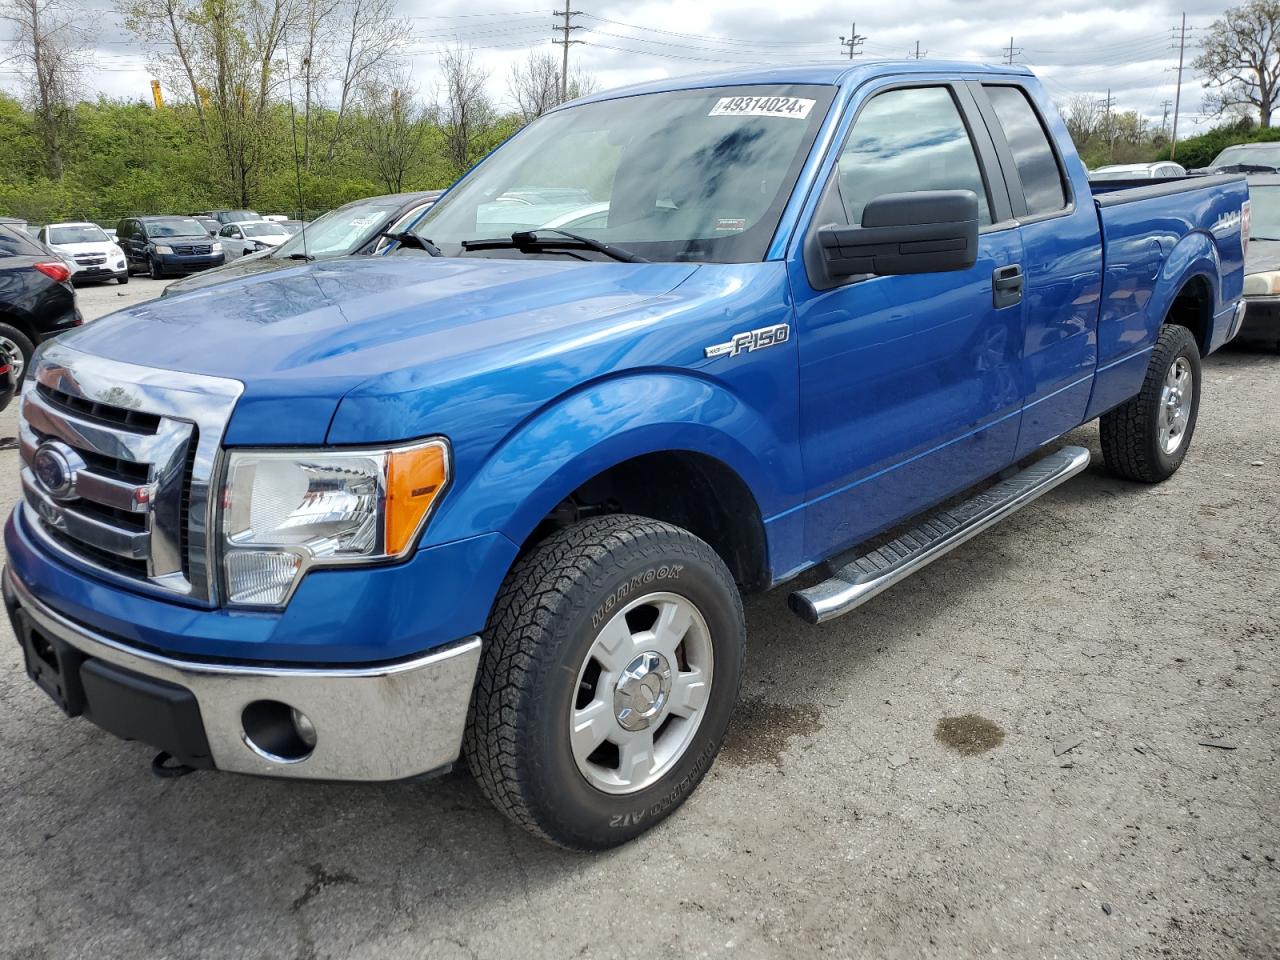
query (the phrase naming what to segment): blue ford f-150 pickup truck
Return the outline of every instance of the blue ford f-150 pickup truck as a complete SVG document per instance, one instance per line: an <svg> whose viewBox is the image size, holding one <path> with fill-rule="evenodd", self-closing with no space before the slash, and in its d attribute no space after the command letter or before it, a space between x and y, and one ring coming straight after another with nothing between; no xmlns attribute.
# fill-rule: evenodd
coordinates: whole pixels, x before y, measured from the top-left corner
<svg viewBox="0 0 1280 960"><path fill-rule="evenodd" d="M1202 362L1239 328L1249 197L1242 177L1197 178L1095 193L1048 96L1026 70L923 61L772 69L672 80L584 98L535 121L470 172L384 257L318 262L130 308L45 345L21 400L22 501L6 525L5 598L30 676L68 713L159 749L159 771L202 768L285 777L383 781L443 770L463 756L489 798L514 821L567 848L606 848L652 827L690 795L716 757L740 689L746 642L740 592L764 590L824 563L829 578L790 596L793 610L812 623L844 613L1084 468L1089 452L1052 441L1097 417L1107 466L1122 477L1153 483L1174 474L1192 443Z"/></svg>

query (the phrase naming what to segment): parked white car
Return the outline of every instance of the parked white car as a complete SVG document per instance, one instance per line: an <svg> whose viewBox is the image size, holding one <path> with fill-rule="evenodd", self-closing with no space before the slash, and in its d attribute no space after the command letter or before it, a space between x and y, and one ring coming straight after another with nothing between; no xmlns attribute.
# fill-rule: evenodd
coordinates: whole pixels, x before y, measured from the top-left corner
<svg viewBox="0 0 1280 960"><path fill-rule="evenodd" d="M258 252L278 246L292 235L281 223L262 220L230 223L223 227L219 235L222 242L225 257L228 262L246 254Z"/></svg>
<svg viewBox="0 0 1280 960"><path fill-rule="evenodd" d="M1186 176L1186 170L1179 164L1169 161L1159 161L1148 163L1107 165L1088 172L1089 179L1102 181L1118 180L1160 179Z"/></svg>
<svg viewBox="0 0 1280 960"><path fill-rule="evenodd" d="M97 224L85 222L47 224L38 231L37 238L63 257L71 271L73 282L96 280L114 280L125 285L129 278L124 252L111 236Z"/></svg>

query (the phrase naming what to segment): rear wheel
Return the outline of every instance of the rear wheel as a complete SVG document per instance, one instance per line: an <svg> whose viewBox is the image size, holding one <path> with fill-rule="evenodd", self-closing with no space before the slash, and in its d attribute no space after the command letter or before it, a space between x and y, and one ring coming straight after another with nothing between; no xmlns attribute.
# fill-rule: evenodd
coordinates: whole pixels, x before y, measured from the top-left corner
<svg viewBox="0 0 1280 960"><path fill-rule="evenodd" d="M1167 323L1161 329L1139 394L1103 416L1100 421L1100 435L1105 462L1111 471L1124 478L1151 483L1163 481L1176 472L1186 456L1196 426L1201 384L1201 359L1194 337L1188 328Z"/></svg>
<svg viewBox="0 0 1280 960"><path fill-rule="evenodd" d="M660 822L691 794L719 752L738 692L745 653L745 630L739 593L724 563L707 544L680 528L636 516L618 515L579 522L551 536L520 561L503 584L488 626L464 746L469 766L487 797L517 824L561 846L583 850L602 849L625 842Z"/></svg>
<svg viewBox="0 0 1280 960"><path fill-rule="evenodd" d="M11 365L13 370L13 380L17 385L21 383L35 347L28 337L18 329L6 323L0 323L0 357Z"/></svg>

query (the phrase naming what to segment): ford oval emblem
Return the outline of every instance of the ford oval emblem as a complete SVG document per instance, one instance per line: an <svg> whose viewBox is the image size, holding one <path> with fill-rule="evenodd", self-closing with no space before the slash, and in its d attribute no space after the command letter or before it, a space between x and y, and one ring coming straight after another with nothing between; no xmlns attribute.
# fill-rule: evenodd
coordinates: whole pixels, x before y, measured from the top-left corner
<svg viewBox="0 0 1280 960"><path fill-rule="evenodd" d="M85 462L74 449L59 441L47 439L38 446L33 456L31 466L34 474L42 489L51 497L59 500L75 498L75 485L77 472L85 468Z"/></svg>

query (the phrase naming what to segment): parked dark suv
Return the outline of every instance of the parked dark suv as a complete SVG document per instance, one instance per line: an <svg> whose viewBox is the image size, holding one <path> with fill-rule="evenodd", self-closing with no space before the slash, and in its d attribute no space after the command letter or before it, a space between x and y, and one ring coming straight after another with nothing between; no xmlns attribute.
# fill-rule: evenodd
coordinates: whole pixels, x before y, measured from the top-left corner
<svg viewBox="0 0 1280 960"><path fill-rule="evenodd" d="M187 273L221 265L225 262L221 243L209 235L202 224L193 217L179 216L148 216L121 220L117 227L117 241L125 253L128 273L144 269L154 279L160 279L167 274Z"/></svg>
<svg viewBox="0 0 1280 960"><path fill-rule="evenodd" d="M20 383L36 346L47 339L81 324L82 318L76 306L74 289L70 281L71 271L60 257L24 231L20 221L0 219L0 364L11 364L13 382Z"/></svg>

